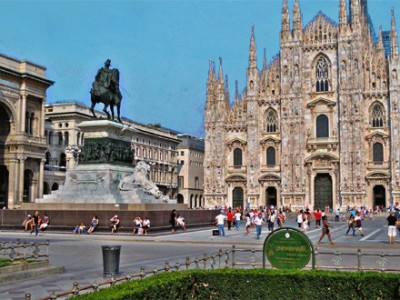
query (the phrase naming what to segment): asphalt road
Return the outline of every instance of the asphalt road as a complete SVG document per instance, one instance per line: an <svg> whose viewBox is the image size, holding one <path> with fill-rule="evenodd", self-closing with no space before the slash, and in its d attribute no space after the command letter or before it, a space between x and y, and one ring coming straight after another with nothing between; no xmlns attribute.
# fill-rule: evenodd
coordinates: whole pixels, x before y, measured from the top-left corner
<svg viewBox="0 0 400 300"><path fill-rule="evenodd" d="M0 284L0 299L24 299L25 293L30 292L34 300L48 295L52 292L61 292L72 288L73 282L77 282L82 285L103 281L102 245L121 245L120 270L122 275L138 273L142 265L147 270L163 267L165 261L169 261L172 266L178 262L184 263L186 257L194 258L217 253L221 250L231 249L233 244L239 249L257 250L253 256L250 252L240 252L235 255L235 259L239 262L259 266L263 260L261 252L264 240L268 233L265 227L260 240L256 240L255 228L251 230L251 234L246 236L243 224L240 231L226 229L226 237L212 236L211 232L214 227L193 229L175 234L168 232L151 233L147 236L134 236L126 234L117 234L97 233L90 235L74 235L70 232L41 232L37 238L24 232L6 231L0 231L0 239L9 241L18 239L29 242L50 240L50 246L49 253L51 266L65 266L66 273L17 282L12 284ZM340 267L355 267L357 263L357 256L344 256L343 253L357 253L357 249L361 249L362 253L381 254L400 254L400 240L398 236L396 244L389 245L387 236L386 215L377 218L364 220L364 237L359 236L345 235L347 228L346 222L332 222L333 226L331 232L335 245L329 245L326 237L322 245L316 245L319 252L331 252L336 254L318 255L318 265ZM400 269L400 257L363 256L363 264L372 268L383 266ZM322 230L311 226L307 234L315 245L318 240ZM291 219L284 225L296 227L295 219Z"/></svg>

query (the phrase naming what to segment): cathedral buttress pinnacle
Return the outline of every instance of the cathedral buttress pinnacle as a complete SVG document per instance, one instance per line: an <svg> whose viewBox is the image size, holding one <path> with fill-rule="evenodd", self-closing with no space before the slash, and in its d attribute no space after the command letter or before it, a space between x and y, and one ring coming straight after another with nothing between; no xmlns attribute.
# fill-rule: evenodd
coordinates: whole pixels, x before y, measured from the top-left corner
<svg viewBox="0 0 400 300"><path fill-rule="evenodd" d="M291 36L290 29L290 23L289 10L287 4L287 0L284 0L282 11L282 24L281 37L281 41L285 41L289 40Z"/></svg>
<svg viewBox="0 0 400 300"><path fill-rule="evenodd" d="M393 56L397 56L398 54L398 39L396 27L394 11L394 8L392 8L391 26L390 41L391 55Z"/></svg>
<svg viewBox="0 0 400 300"><path fill-rule="evenodd" d="M293 37L298 40L301 39L302 33L302 19L301 12L298 1L299 0L295 0L295 2L293 12Z"/></svg>
<svg viewBox="0 0 400 300"><path fill-rule="evenodd" d="M347 13L347 9L346 0L340 0L340 9L339 14L340 30L342 33L346 29L348 24Z"/></svg>
<svg viewBox="0 0 400 300"><path fill-rule="evenodd" d="M256 48L255 42L254 27L254 23L252 26L252 32L250 41L249 56L249 69L252 68L256 68L257 66Z"/></svg>

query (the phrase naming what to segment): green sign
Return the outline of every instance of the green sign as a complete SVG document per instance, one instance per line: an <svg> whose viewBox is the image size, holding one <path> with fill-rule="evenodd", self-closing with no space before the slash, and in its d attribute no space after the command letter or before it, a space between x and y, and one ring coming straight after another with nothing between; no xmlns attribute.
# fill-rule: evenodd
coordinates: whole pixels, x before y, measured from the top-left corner
<svg viewBox="0 0 400 300"><path fill-rule="evenodd" d="M312 243L306 235L298 229L292 228L281 228L272 232L266 239L264 243L263 256L264 268L266 258L274 268L281 269L302 269L308 264L312 255L314 255L313 247ZM313 269L314 267L314 256L313 258Z"/></svg>

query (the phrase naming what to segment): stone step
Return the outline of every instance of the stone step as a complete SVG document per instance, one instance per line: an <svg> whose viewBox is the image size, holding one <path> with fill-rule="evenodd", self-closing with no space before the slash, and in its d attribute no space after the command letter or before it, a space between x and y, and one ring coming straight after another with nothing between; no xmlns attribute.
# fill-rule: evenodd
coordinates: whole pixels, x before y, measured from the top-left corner
<svg viewBox="0 0 400 300"><path fill-rule="evenodd" d="M0 276L0 280L1 284L14 282L18 281L22 281L30 279L38 278L39 277L43 277L55 274L60 274L65 272L65 270L64 266L60 267L48 266L47 267L43 267L26 270L10 273L1 274Z"/></svg>

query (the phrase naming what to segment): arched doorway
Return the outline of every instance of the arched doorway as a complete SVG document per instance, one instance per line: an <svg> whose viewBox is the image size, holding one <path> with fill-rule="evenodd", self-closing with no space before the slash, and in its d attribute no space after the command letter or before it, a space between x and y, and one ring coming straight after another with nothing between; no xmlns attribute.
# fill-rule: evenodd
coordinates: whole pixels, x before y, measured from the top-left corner
<svg viewBox="0 0 400 300"><path fill-rule="evenodd" d="M235 187L233 190L232 194L233 204L233 208L239 207L237 206L243 207L244 198L243 189L240 187Z"/></svg>
<svg viewBox="0 0 400 300"><path fill-rule="evenodd" d="M178 194L177 199L177 203L179 204L183 204L184 202L184 198L182 194Z"/></svg>
<svg viewBox="0 0 400 300"><path fill-rule="evenodd" d="M265 202L267 207L271 206L272 204L275 208L277 205L277 191L275 187L268 187L266 190L266 202Z"/></svg>
<svg viewBox="0 0 400 300"><path fill-rule="evenodd" d="M190 203L189 208L193 208L193 195L191 195L190 198Z"/></svg>
<svg viewBox="0 0 400 300"><path fill-rule="evenodd" d="M328 205L331 209L333 206L333 202L332 183L332 179L330 175L328 174L319 174L315 177L314 182L314 209L317 209L324 210Z"/></svg>
<svg viewBox="0 0 400 300"><path fill-rule="evenodd" d="M52 191L55 191L59 189L59 187L58 183L53 183L52 187Z"/></svg>
<svg viewBox="0 0 400 300"><path fill-rule="evenodd" d="M24 179L23 198L23 202L27 203L31 202L31 196L33 176L33 172L30 169L26 169L24 172Z"/></svg>
<svg viewBox="0 0 400 300"><path fill-rule="evenodd" d="M4 207L8 208L8 174L9 176L8 171L6 166L0 166L0 209L4 208Z"/></svg>
<svg viewBox="0 0 400 300"><path fill-rule="evenodd" d="M373 204L374 206L378 205L380 207L386 207L386 194L385 187L381 185L378 185L373 188Z"/></svg>
<svg viewBox="0 0 400 300"><path fill-rule="evenodd" d="M43 185L43 194L45 195L50 194L50 188L48 183L46 182L44 182Z"/></svg>
<svg viewBox="0 0 400 300"><path fill-rule="evenodd" d="M8 136L10 132L10 123L11 125L10 115L7 110L4 106L0 104L0 157L4 162L4 146L6 142ZM4 207L8 208L8 195L9 175L7 167L5 165L1 165L0 168L0 210Z"/></svg>

